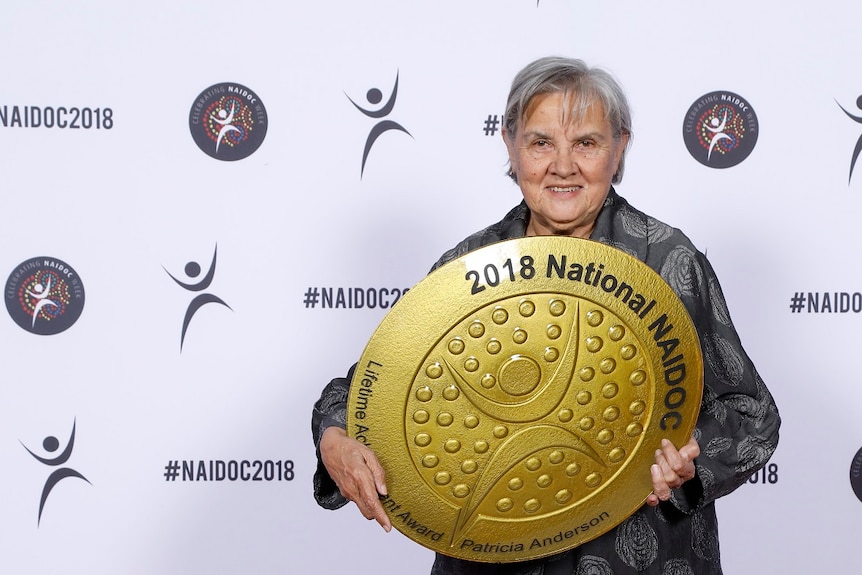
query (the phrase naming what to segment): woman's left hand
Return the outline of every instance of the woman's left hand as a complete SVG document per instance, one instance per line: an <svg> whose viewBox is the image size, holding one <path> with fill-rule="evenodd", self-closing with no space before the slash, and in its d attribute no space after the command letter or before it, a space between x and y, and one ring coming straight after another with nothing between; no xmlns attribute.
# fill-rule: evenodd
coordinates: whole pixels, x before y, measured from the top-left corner
<svg viewBox="0 0 862 575"><path fill-rule="evenodd" d="M661 448L656 451L654 464L650 468L653 486L653 491L647 498L646 502L651 506L656 506L661 501L666 501L670 498L671 490L681 487L683 483L693 478L696 472L694 460L700 453L699 443L692 437L687 444L678 449L667 439L662 439Z"/></svg>

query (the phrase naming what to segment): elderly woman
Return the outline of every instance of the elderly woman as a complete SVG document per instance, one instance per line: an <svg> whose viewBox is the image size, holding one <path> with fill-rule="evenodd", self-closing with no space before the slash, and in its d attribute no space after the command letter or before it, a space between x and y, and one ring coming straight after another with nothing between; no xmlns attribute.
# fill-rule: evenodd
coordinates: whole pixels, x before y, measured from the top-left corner
<svg viewBox="0 0 862 575"><path fill-rule="evenodd" d="M558 556L516 563L498 564L477 563L437 554L431 574L608 574L704 575L721 573L714 500L736 489L767 462L777 445L780 420L775 403L740 343L712 266L683 233L635 209L612 188L622 180L625 154L632 135L630 110L621 88L609 74L573 59L543 58L528 65L514 79L507 104L503 134L511 165L509 174L522 190L523 201L498 222L460 242L435 264L435 268L472 250L501 240L540 235L557 235L587 238L614 246L643 261L665 279L684 303L698 332L704 357L704 394L695 432L688 444L676 446L664 440L650 471L653 489L644 506L611 531ZM374 453L345 433L345 414L351 373L328 384L314 408L312 429L320 460L313 484L317 501L326 508L337 508L352 500L367 519L374 519L388 532L392 525L377 496L387 493L383 471Z"/></svg>

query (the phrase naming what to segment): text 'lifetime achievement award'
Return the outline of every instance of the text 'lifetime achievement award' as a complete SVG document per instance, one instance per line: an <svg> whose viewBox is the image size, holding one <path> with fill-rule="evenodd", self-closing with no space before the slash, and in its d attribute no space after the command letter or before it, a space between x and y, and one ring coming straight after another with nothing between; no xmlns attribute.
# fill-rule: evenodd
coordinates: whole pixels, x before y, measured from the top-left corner
<svg viewBox="0 0 862 575"><path fill-rule="evenodd" d="M663 437L680 446L688 442L694 429L702 395L703 364L698 338L686 309L666 282L644 263L615 248L594 241L571 238L533 237L500 242L471 252L435 270L404 295L383 320L364 351L351 383L346 432L375 451L385 469L389 494L381 501L396 529L418 543L446 555L481 562L514 562L560 553L607 532L633 513L653 490L649 470Z"/></svg>

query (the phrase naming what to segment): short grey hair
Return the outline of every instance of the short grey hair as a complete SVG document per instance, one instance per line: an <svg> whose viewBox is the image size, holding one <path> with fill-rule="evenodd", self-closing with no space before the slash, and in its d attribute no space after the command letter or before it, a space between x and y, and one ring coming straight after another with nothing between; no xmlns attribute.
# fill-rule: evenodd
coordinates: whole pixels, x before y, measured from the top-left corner
<svg viewBox="0 0 862 575"><path fill-rule="evenodd" d="M611 126L613 137L619 138L626 133L631 143L632 131L631 110L621 86L610 73L600 68L589 67L583 60L552 56L538 59L527 65L514 77L508 98L504 118L504 126L511 141L516 136L518 124L523 120L526 111L535 96L551 93L561 93L572 96L571 120L578 121L592 104L600 103ZM611 180L615 184L622 180L628 143L622 154L618 168ZM510 166L508 175L517 182L516 176Z"/></svg>

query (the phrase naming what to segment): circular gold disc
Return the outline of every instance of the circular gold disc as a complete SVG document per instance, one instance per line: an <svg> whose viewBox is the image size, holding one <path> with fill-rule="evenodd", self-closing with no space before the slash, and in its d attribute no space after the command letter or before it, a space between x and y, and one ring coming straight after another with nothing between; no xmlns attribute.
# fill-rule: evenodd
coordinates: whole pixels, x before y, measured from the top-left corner
<svg viewBox="0 0 862 575"><path fill-rule="evenodd" d="M612 529L642 505L652 490L650 467L663 437L680 446L689 441L698 414L702 392L702 360L698 337L686 310L669 286L647 265L621 251L597 242L572 238L536 237L504 241L476 250L439 268L407 292L376 329L360 360L350 388L347 433L375 450L385 470L389 494L381 500L396 529L420 544L446 555L481 562L514 562L560 553Z"/></svg>

